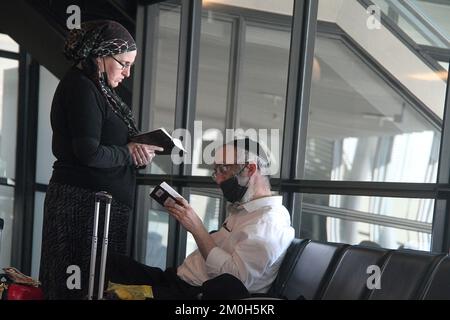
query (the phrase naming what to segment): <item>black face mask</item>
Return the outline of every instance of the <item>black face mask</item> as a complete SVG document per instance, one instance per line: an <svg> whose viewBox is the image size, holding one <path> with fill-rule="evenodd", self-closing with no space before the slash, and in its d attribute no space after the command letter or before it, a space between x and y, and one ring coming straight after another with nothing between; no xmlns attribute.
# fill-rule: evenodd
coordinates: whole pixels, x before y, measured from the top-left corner
<svg viewBox="0 0 450 320"><path fill-rule="evenodd" d="M242 186L238 183L238 179L236 174L234 176L224 181L220 184L220 187L222 191L224 196L229 202L234 203L238 202L242 199L246 192L248 188L248 184L247 182L247 186Z"/></svg>

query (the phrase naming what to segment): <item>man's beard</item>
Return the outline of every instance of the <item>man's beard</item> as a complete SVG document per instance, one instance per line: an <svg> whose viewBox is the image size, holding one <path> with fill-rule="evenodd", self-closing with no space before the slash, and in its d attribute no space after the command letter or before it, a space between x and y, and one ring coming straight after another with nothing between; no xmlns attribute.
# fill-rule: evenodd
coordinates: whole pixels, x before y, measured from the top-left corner
<svg viewBox="0 0 450 320"><path fill-rule="evenodd" d="M254 196L254 185L250 183L249 183L247 191L245 193L240 201L238 201L239 204L243 204L248 202L252 200Z"/></svg>

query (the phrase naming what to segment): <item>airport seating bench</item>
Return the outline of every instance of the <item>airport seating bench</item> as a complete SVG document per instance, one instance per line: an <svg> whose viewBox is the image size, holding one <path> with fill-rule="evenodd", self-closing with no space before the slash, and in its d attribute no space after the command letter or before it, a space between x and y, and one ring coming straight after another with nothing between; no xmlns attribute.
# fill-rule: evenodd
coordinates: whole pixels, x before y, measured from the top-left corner
<svg viewBox="0 0 450 320"><path fill-rule="evenodd" d="M435 300L450 299L450 256L443 254L434 254L427 252L403 249L391 250L366 246L319 242L302 239L294 239L285 256L277 277L267 294L272 297L293 300L301 299L310 300L424 300L431 299Z"/></svg>

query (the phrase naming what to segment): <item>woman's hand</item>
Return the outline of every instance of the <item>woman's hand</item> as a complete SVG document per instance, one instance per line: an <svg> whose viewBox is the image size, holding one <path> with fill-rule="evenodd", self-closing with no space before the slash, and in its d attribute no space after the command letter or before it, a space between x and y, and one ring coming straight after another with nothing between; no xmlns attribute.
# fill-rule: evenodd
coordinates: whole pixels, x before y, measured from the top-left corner
<svg viewBox="0 0 450 320"><path fill-rule="evenodd" d="M138 167L139 167L147 165L152 161L155 156L155 151L163 151L164 149L158 146L142 144L131 142L127 145L133 161L133 163Z"/></svg>

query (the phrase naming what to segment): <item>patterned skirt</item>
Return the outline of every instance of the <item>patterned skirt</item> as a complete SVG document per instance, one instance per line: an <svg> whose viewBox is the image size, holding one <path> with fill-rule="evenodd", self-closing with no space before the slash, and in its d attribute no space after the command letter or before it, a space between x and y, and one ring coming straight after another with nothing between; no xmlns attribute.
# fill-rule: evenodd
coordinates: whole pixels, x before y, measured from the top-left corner
<svg viewBox="0 0 450 320"><path fill-rule="evenodd" d="M86 299L88 291L89 271L94 212L95 192L77 187L54 183L50 183L46 194L44 206L44 216L42 236L42 246L39 279L47 299L69 300L76 299ZM128 224L131 211L129 207L112 200L109 230L108 253L113 252L120 254L126 254ZM104 221L104 204L100 209L100 215L98 232L97 267L99 267ZM77 268L68 266L78 266L80 271L77 279ZM95 278L98 280L98 271Z"/></svg>

